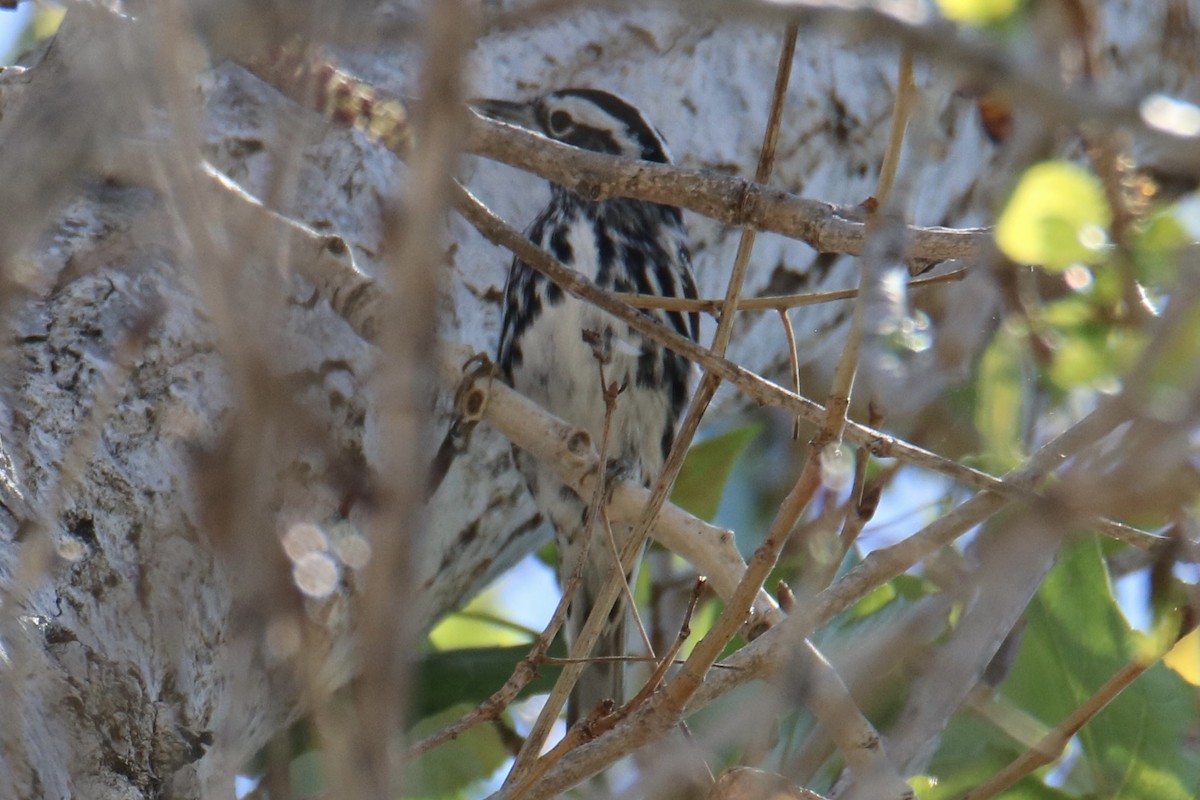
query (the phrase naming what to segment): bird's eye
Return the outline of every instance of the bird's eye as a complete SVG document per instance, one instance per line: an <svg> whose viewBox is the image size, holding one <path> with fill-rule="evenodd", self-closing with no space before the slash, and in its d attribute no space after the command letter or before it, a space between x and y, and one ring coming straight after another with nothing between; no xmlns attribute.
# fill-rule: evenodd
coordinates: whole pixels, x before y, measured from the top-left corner
<svg viewBox="0 0 1200 800"><path fill-rule="evenodd" d="M573 125L573 120L568 112L561 110L555 110L550 115L548 120L550 133L557 136L565 134Z"/></svg>

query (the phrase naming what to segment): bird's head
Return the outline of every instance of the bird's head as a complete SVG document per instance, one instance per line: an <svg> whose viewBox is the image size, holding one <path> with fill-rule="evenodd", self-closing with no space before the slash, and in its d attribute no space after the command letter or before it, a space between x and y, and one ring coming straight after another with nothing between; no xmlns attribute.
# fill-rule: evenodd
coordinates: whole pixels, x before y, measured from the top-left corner
<svg viewBox="0 0 1200 800"><path fill-rule="evenodd" d="M481 100L472 104L476 111L484 116L518 126L572 146L603 153L662 163L670 163L670 157L665 140L639 109L619 96L601 90L582 88L568 88L543 94L529 101Z"/></svg>

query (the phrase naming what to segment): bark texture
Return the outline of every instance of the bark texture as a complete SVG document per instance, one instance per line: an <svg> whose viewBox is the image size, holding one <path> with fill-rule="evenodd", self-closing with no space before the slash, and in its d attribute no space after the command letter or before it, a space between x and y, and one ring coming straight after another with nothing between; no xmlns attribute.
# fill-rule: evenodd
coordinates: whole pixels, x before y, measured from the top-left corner
<svg viewBox="0 0 1200 800"><path fill-rule="evenodd" d="M371 385L374 354L289 268L291 255L263 231L204 202L191 159L202 156L280 213L346 242L364 271L379 272L390 209L405 185L403 165L356 134L330 129L164 18L119 22L100 12L73 8L57 41L32 60L28 73L0 72L0 218L5 356L0 515L0 796L16 798L230 797L234 772L298 707L302 674L339 683L352 667L325 655L345 651L363 540L340 519L369 516L379 463ZM758 153L781 32L753 23L660 10L572 11L531 27L487 32L472 53L472 78L478 96L517 97L555 86L598 86L627 96L657 122L681 165L749 176ZM871 196L889 125L897 52L804 30L783 124L774 184L812 197L851 205ZM512 465L508 442L483 427L430 506L422 531L412 531L420 631L543 541L545 532ZM985 223L1002 187L1004 155L987 140L955 75L941 68L920 73L924 98L900 185L918 225ZM509 256L486 244L461 218L446 220L441 337L492 353ZM1167 12L1127 0L1105 5L1103 37L1125 86L1194 94L1193 48L1155 50ZM986 275L947 291L936 345L897 372L878 373L895 396L927 397L968 364L994 295ZM819 256L803 244L763 234L755 250L746 294L844 288L857 280L853 262ZM522 227L544 202L544 182L497 164L469 158L461 176L500 215ZM345 65L390 92L411 93L421 50L408 42L336 51ZM785 337L774 313L740 319L731 358L776 379L786 366ZM722 296L738 233L695 216L689 219L701 296ZM817 366L836 353L850 305L792 311L802 363ZM144 159L154 180L129 182L110 166ZM447 392L428 387L438 413L429 442L444 429Z"/></svg>

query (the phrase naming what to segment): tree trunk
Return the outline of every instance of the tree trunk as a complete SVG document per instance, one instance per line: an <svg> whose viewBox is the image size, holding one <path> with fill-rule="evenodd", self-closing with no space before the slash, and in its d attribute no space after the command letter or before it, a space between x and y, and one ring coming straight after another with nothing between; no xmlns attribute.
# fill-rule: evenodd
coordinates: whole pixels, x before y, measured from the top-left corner
<svg viewBox="0 0 1200 800"><path fill-rule="evenodd" d="M122 21L99 10L73 6L61 31L22 74L0 71L0 243L7 350L0 508L0 796L16 798L230 797L233 773L300 708L304 686L341 684L355 667L348 654L363 566L363 532L389 480L421 481L421 475L383 475L373 371L389 357L363 342L296 271L276 229L213 198L198 174L201 157L280 214L347 243L360 269L383 276L388 229L408 171L393 155L298 108L164 11ZM471 54L473 92L514 99L549 87L596 86L627 96L664 132L681 166L753 175L782 31L762 24L672 11L570 11L529 26L485 31ZM825 30L803 30L771 185L834 203L857 205L873 194L890 118L898 52L848 45ZM411 630L423 631L544 540L545 531L512 465L509 443L484 426L432 501L419 529L396 531L413 550ZM940 64L919 71L923 97L901 181L922 225L985 222L1003 186L1005 155L988 141L959 77ZM440 338L493 354L509 255L490 246L459 217L450 217L444 235L446 262L437 303ZM975 274L945 297L936 345L905 369L943 381L920 386L924 399L968 365L995 294L987 275ZM745 295L846 288L858 280L852 258L824 259L803 243L763 234L754 252ZM1124 23L1165 12L1114 0L1104 13L1123 81L1180 92L1192 49L1162 55L1154 22ZM499 215L523 228L545 200L545 181L492 162L467 157L459 175ZM334 49L348 69L398 96L415 92L421 50L413 37L378 46ZM785 380L789 355L775 313L740 319L730 358L773 379ZM801 363L817 370L839 351L850 305L827 304L792 314ZM739 232L689 214L701 297L722 296ZM421 450L428 452L447 424L451 387L428 385L431 407ZM256 30L254 13L234 4L208 4L198 18Z"/></svg>

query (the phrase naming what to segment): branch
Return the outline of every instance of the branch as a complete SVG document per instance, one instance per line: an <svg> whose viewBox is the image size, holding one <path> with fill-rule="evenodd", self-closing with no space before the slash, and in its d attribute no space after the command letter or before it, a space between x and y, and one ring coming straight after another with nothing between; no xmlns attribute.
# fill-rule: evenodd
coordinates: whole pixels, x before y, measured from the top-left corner
<svg viewBox="0 0 1200 800"><path fill-rule="evenodd" d="M470 151L546 178L590 200L624 197L679 206L728 225L775 233L804 242L821 252L861 255L866 239L863 209L804 198L762 183L667 165L627 159L573 148L519 128L475 115L471 121ZM913 226L906 229L908 245L904 256L911 261L931 263L957 259L975 260L993 247L990 228L957 229Z"/></svg>
<svg viewBox="0 0 1200 800"><path fill-rule="evenodd" d="M233 205L231 213L257 215L290 249L296 270L315 285L316 290L366 341L375 341L378 314L383 294L377 283L356 268L346 243L339 237L323 234L273 212L239 186L210 165L201 164L209 201ZM522 235L480 205L471 211L487 238L516 251L536 269L552 273L551 279L568 291L620 317L636 329L717 373L758 405L779 408L807 422L820 425L825 410L820 404L783 388L727 360L714 357L710 351L641 314L614 295L586 281L525 239ZM879 458L891 458L947 476L969 488L993 492L1011 498L1035 498L1032 486L991 476L851 420L845 431L845 438ZM1163 537L1117 522L1096 517L1089 522L1099 532L1146 550L1163 543ZM134 184L148 181L144 148L137 153L127 152L110 173Z"/></svg>
<svg viewBox="0 0 1200 800"><path fill-rule="evenodd" d="M554 469L558 478L582 497L590 497L605 472L593 448L588 434L561 420L501 382L493 380L472 380L460 394L460 409L468 419L484 420L495 427L516 445ZM729 600L746 566L737 551L732 532L709 524L668 503L657 518L654 535L661 544L692 562L722 598ZM649 498L650 492L635 482L621 481L612 486L606 512L613 522L636 524ZM782 620L782 615L773 599L764 592L759 592L749 624L761 630ZM460 366L474 357L466 348L455 347L441 360L441 375L445 383L458 382L462 374Z"/></svg>
<svg viewBox="0 0 1200 800"><path fill-rule="evenodd" d="M537 677L539 666L547 661L547 653L565 618L572 598L580 582L579 575L573 575L564 588L550 620L532 645L529 652L516 666L512 674L502 687L464 716L413 745L404 756L404 760L416 758L460 736L473 727L482 723L498 719L517 697L523 689Z"/></svg>
<svg viewBox="0 0 1200 800"><path fill-rule="evenodd" d="M732 384L759 405L780 408L819 427L825 419L825 408L816 402L787 390L687 339L658 321L639 312L560 263L494 214L468 192L462 189L456 208L490 241L511 251L532 268L544 275L568 293L608 312L657 343L685 356L724 381ZM993 491L1011 498L1034 498L1034 487L988 475L857 423L847 422L844 434L846 439L878 457L897 458L948 476L975 489ZM1100 532L1139 547L1150 547L1165 541L1162 537L1110 520L1096 518L1090 522Z"/></svg>
<svg viewBox="0 0 1200 800"><path fill-rule="evenodd" d="M436 368L439 268L443 256L438 227L451 205L464 136L462 103L465 96L467 55L476 42L472 5L466 0L438 0L423 19L418 138L401 199L382 202L382 221L386 231L381 249L389 287L378 343L380 355L373 374L380 467L389 480L382 481L367 531L372 553L357 586L360 601L355 619L357 676L353 697L355 726L346 732L355 758L329 764L331 782L347 800L395 796L401 789L391 745L404 730L411 650L423 639L414 615L408 612L420 598L410 532L421 526L422 483L404 477L421 475L428 465L420 444L422 431L429 428L432 411L425 403L425 380ZM337 735L325 728L323 736Z"/></svg>
<svg viewBox="0 0 1200 800"><path fill-rule="evenodd" d="M857 288L838 290L738 298L737 311L784 311L794 308L856 298L861 290ZM691 298L640 294L614 293L614 297L639 309L661 309L677 311L694 311L716 315L725 308L725 300L717 298ZM932 285L962 281L966 276L966 269L957 269L942 274L910 280L907 285L908 290L923 288Z"/></svg>
<svg viewBox="0 0 1200 800"><path fill-rule="evenodd" d="M929 20L927 15L884 12L868 4L809 0L739 0L717 4L710 1L707 5L716 6L723 15L737 14L776 24L794 22L815 33L825 28L853 36L856 41L900 45L957 74L964 75L981 85L1004 90L1014 102L1050 121L1067 124L1097 123L1105 129L1123 129L1136 136L1141 150L1170 160L1172 167L1195 175L1200 169L1196 134L1171 126L1170 120L1160 120L1142 111L1143 95L1132 93L1117 98L1102 86L1086 85L1067 87L1046 78L1053 67L1044 61L1031 60L1008 52L966 26Z"/></svg>
<svg viewBox="0 0 1200 800"><path fill-rule="evenodd" d="M821 252L861 254L866 237L862 209L807 199L752 181L581 150L507 124L471 114L467 151L525 170L557 183L588 199L597 200L620 196L679 206L732 226L772 232L805 242ZM289 48L244 64L256 75L304 107L323 113L336 123L359 129L403 158L413 139L405 102L341 70L321 52ZM957 259L973 260L991 248L991 229L907 228L908 259L926 263Z"/></svg>
<svg viewBox="0 0 1200 800"><path fill-rule="evenodd" d="M626 160L572 148L510 126L473 116L473 148L491 140L510 143L534 172L533 165L545 162L567 178L607 167L648 192L628 196L687 206L687 197L676 194L700 186L724 188L702 196L713 218L737 221L741 216L737 209L773 208L783 216L789 203L825 209L825 223L814 227L821 249L838 250L819 233L830 225L844 234L842 252L861 252L866 227L861 222L833 221L835 206L805 200L738 179L714 177L647 162ZM721 357L644 314L564 266L494 214L464 188L458 187L454 207L490 241L512 252L565 291L614 315L658 344L680 353L722 380L732 384L759 405L778 407L817 426L825 419L825 408ZM305 107L324 113L332 122L358 129L403 158L412 139L405 104L304 51L285 50L248 65L252 70ZM945 475L975 489L1012 493L1012 485L851 421L845 431L846 439L880 458L897 458ZM909 229L910 253L932 261L974 255L991 239L986 230ZM366 278L356 272L353 281L335 280L325 274L310 276L318 285L345 291L330 300L338 310L346 306L357 329L370 339L380 291ZM1149 547L1161 542L1161 538L1120 523L1099 519L1091 523L1104 534L1139 547ZM762 205L766 194L780 199L781 206ZM577 191L583 190L578 182L567 181Z"/></svg>

